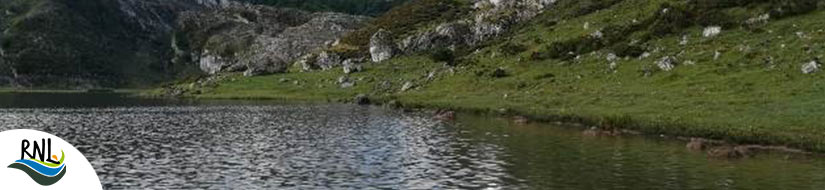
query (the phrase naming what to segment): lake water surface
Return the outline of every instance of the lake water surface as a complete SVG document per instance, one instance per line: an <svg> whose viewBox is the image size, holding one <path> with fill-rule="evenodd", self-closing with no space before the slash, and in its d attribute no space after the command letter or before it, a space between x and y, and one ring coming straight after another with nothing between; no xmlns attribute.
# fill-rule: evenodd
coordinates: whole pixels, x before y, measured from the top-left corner
<svg viewBox="0 0 825 190"><path fill-rule="evenodd" d="M90 159L106 189L822 189L825 185L825 159L818 156L787 155L783 153L761 154L749 159L727 160L708 158L704 153L685 150L684 142L646 137L584 137L579 128L546 124L517 125L507 120L460 113L455 122L441 122L424 113L411 113L377 107L333 104L323 105L238 101L183 101L136 99L113 94L1 94L0 102L0 131L12 129L33 129L45 131L61 137L73 144Z"/></svg>

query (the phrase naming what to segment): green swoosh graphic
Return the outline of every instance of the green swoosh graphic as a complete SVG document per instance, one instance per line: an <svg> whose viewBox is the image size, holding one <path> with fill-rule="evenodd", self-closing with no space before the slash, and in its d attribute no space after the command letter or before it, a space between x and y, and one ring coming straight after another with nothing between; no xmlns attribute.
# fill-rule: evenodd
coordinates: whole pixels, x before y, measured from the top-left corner
<svg viewBox="0 0 825 190"><path fill-rule="evenodd" d="M14 163L10 165L7 167L21 170L22 171L29 175L33 180L39 184L44 186L48 186L54 184L60 180L65 174L67 170L67 166L65 166L61 172L57 175L53 177L50 177L42 175L30 168L20 163Z"/></svg>
<svg viewBox="0 0 825 190"><path fill-rule="evenodd" d="M54 168L60 166L60 164L48 163L35 159L31 158L29 159L32 160L43 165ZM59 161L61 164L64 162L65 154L62 149L61 152L62 155Z"/></svg>

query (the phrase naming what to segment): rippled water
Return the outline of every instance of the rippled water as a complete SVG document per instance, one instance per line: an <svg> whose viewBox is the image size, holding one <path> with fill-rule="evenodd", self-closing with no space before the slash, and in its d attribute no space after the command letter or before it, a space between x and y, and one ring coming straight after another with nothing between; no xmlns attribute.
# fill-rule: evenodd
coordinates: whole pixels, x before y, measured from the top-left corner
<svg viewBox="0 0 825 190"><path fill-rule="evenodd" d="M821 158L778 154L766 154L744 160L726 160L710 159L701 153L687 151L680 142L639 137L599 138L583 137L577 128L545 125L515 125L506 120L461 114L455 123L443 123L424 113L408 113L375 107L344 105L286 105L210 104L188 103L182 104L139 106L74 106L59 108L0 108L0 130L23 128L43 130L64 138L85 154L96 169L106 189L467 189L820 189L825 186L825 163Z"/></svg>

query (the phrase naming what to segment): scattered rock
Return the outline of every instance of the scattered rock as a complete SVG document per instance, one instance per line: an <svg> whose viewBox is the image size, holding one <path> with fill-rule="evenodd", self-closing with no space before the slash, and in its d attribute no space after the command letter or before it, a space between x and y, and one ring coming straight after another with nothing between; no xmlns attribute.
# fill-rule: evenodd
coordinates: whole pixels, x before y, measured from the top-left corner
<svg viewBox="0 0 825 190"><path fill-rule="evenodd" d="M681 40L679 44L683 46L688 44L689 42L688 37L687 35L683 35Z"/></svg>
<svg viewBox="0 0 825 190"><path fill-rule="evenodd" d="M698 138L691 138L689 143L685 146L690 150L697 151L701 151L708 147L705 141L705 140Z"/></svg>
<svg viewBox="0 0 825 190"><path fill-rule="evenodd" d="M354 99L353 103L360 105L366 105L370 104L370 100L366 94L358 94Z"/></svg>
<svg viewBox="0 0 825 190"><path fill-rule="evenodd" d="M595 39L602 39L604 37L604 33L600 30L598 31L596 31L590 34L590 38L591 37Z"/></svg>
<svg viewBox="0 0 825 190"><path fill-rule="evenodd" d="M619 57L614 53L610 53L606 56L606 60L609 62L614 62L618 61Z"/></svg>
<svg viewBox="0 0 825 190"><path fill-rule="evenodd" d="M616 73L614 72L617 72L618 68L618 66L619 66L617 62L611 62L608 66L608 71Z"/></svg>
<svg viewBox="0 0 825 190"><path fill-rule="evenodd" d="M401 90L403 92L405 92L414 88L415 86L415 84L411 82L405 82L402 87Z"/></svg>
<svg viewBox="0 0 825 190"><path fill-rule="evenodd" d="M335 53L326 51L323 51L318 55L316 65L322 69L324 70L328 70L338 66L341 65L341 60L340 56Z"/></svg>
<svg viewBox="0 0 825 190"><path fill-rule="evenodd" d="M340 76L337 81L341 88L349 88L354 86L355 85L355 81L349 80L351 79L347 76Z"/></svg>
<svg viewBox="0 0 825 190"><path fill-rule="evenodd" d="M435 114L434 118L438 120L449 121L451 121L455 120L455 113L454 111L444 110L437 110Z"/></svg>
<svg viewBox="0 0 825 190"><path fill-rule="evenodd" d="M819 61L815 60L812 61L804 64L803 65L801 70L803 74L810 74L815 73L819 71L821 67L821 63Z"/></svg>
<svg viewBox="0 0 825 190"><path fill-rule="evenodd" d="M661 70L665 71L669 71L673 70L676 66L677 64L677 60L675 57L671 56L666 56L657 61L656 64Z"/></svg>
<svg viewBox="0 0 825 190"><path fill-rule="evenodd" d="M429 72L426 78L427 78L427 81L431 81L435 79L437 73L435 72L437 71L433 71Z"/></svg>
<svg viewBox="0 0 825 190"><path fill-rule="evenodd" d="M721 52L717 51L714 52L713 60L718 60L721 56Z"/></svg>
<svg viewBox="0 0 825 190"><path fill-rule="evenodd" d="M346 59L342 64L344 73L348 74L362 71L362 63L363 59Z"/></svg>
<svg viewBox="0 0 825 190"><path fill-rule="evenodd" d="M611 136L616 136L621 135L621 132L617 130L604 130L597 127L591 127L591 128L584 131L583 130L583 135L585 136L592 137Z"/></svg>
<svg viewBox="0 0 825 190"><path fill-rule="evenodd" d="M722 27L718 26L709 26L711 27L706 27L703 32L703 36L706 37L714 37L720 34L722 30Z"/></svg>
<svg viewBox="0 0 825 190"><path fill-rule="evenodd" d="M315 53L311 53L301 57L297 60L295 64L300 65L303 71L306 71L304 72L320 69L320 68L317 64L316 66L318 55L314 54Z"/></svg>
<svg viewBox="0 0 825 190"><path fill-rule="evenodd" d="M744 146L740 146L724 145L726 146L721 146L713 148L709 151L708 150L708 155L711 157L716 158L720 158L735 159L742 158L750 156L751 152L750 149Z"/></svg>
<svg viewBox="0 0 825 190"><path fill-rule="evenodd" d="M252 63L247 64L247 69L243 75L248 77L253 76L266 75L276 73L282 73L286 71L288 66L284 61L279 58L275 57L268 57L260 62Z"/></svg>
<svg viewBox="0 0 825 190"><path fill-rule="evenodd" d="M529 123L530 121L527 117L521 116L515 116L514 115L513 120L516 124L523 125L525 125Z"/></svg>
<svg viewBox="0 0 825 190"><path fill-rule="evenodd" d="M751 18L745 21L745 24L749 26L764 24L768 23L771 17L770 18L770 14L766 13L756 17Z"/></svg>
<svg viewBox="0 0 825 190"><path fill-rule="evenodd" d="M393 55L396 49L395 45L392 41L392 34L384 29L381 29L373 35L370 40L370 44L369 49L371 56L371 60L374 62L381 62L390 59Z"/></svg>
<svg viewBox="0 0 825 190"><path fill-rule="evenodd" d="M649 52L645 52L641 54L638 58L639 60L647 58L651 56L651 53Z"/></svg>

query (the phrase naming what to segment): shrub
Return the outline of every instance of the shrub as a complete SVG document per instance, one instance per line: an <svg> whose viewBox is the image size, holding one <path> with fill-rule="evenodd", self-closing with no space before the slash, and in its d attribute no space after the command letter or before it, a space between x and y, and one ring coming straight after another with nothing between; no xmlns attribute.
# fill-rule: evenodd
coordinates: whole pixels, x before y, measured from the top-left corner
<svg viewBox="0 0 825 190"><path fill-rule="evenodd" d="M527 50L527 47L524 45L519 43L507 42L508 43L504 43L500 48L501 52L502 52L507 55L514 55L518 54Z"/></svg>
<svg viewBox="0 0 825 190"><path fill-rule="evenodd" d="M430 59L431 59L436 62L446 62L452 66L455 62L455 52L452 50L448 48L440 48L433 50L429 55Z"/></svg>

